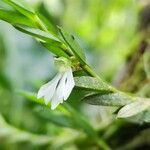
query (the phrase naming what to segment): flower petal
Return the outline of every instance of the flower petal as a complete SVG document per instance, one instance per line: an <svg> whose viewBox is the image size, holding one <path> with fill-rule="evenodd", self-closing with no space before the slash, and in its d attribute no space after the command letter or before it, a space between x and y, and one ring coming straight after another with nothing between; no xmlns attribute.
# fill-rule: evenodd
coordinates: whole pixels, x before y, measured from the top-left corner
<svg viewBox="0 0 150 150"><path fill-rule="evenodd" d="M65 87L65 83L67 76L67 75L68 74L64 73L58 85L57 85L55 93L52 99L51 105L51 109L55 109L59 104L63 102L63 95Z"/></svg>
<svg viewBox="0 0 150 150"><path fill-rule="evenodd" d="M44 96L47 91L48 85L49 87L49 81L48 83L42 86L39 90L37 95L37 99L42 98Z"/></svg>
<svg viewBox="0 0 150 150"><path fill-rule="evenodd" d="M44 96L45 104L47 105L51 100L54 94L58 83L62 76L62 74L58 73L53 79L49 85L48 89L47 90L47 91Z"/></svg>
<svg viewBox="0 0 150 150"><path fill-rule="evenodd" d="M74 78L73 79L72 69L71 68L65 73L67 73L67 77L65 85L64 93L63 94L64 100L67 100L72 90L75 85Z"/></svg>
<svg viewBox="0 0 150 150"><path fill-rule="evenodd" d="M58 73L51 81L41 87L38 93L37 98L45 97L44 98L45 102L47 105L53 96L57 85L57 84L61 78L62 74Z"/></svg>
<svg viewBox="0 0 150 150"><path fill-rule="evenodd" d="M44 100L46 105L50 102L52 97L53 97L56 87L55 85L50 85L50 86L47 90L47 92L44 97ZM57 85L57 84L56 83L56 85Z"/></svg>

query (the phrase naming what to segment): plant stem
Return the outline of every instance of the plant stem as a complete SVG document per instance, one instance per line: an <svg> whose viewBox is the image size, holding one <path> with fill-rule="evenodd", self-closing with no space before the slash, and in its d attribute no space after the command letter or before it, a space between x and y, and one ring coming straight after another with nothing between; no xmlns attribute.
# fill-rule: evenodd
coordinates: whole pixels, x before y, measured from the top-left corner
<svg viewBox="0 0 150 150"><path fill-rule="evenodd" d="M101 78L92 70L90 66L86 65L82 65L84 66L81 66L85 71L86 72L91 76L96 78L99 79Z"/></svg>

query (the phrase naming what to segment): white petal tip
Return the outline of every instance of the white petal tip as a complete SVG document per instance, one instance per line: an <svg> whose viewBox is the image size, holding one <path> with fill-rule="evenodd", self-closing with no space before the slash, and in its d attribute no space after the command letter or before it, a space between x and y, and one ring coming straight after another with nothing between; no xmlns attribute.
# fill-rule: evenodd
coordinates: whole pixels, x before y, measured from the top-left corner
<svg viewBox="0 0 150 150"><path fill-rule="evenodd" d="M51 106L52 111L53 110L56 109L57 106Z"/></svg>
<svg viewBox="0 0 150 150"><path fill-rule="evenodd" d="M53 110L57 107L58 107L59 104L63 103L63 101L58 102L54 101L52 101L51 106L52 111Z"/></svg>
<svg viewBox="0 0 150 150"><path fill-rule="evenodd" d="M43 96L38 93L37 95L37 99L39 99L43 97Z"/></svg>
<svg viewBox="0 0 150 150"><path fill-rule="evenodd" d="M48 105L49 102L45 102L45 105Z"/></svg>

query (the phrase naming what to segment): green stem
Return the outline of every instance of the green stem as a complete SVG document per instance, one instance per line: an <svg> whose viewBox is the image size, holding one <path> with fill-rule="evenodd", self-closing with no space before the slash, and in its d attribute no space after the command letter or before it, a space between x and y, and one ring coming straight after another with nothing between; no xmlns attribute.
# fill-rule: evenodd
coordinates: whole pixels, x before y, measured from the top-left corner
<svg viewBox="0 0 150 150"><path fill-rule="evenodd" d="M81 66L85 71L86 72L91 76L96 78L99 79L101 78L92 70L90 66L86 65L82 65L84 66Z"/></svg>

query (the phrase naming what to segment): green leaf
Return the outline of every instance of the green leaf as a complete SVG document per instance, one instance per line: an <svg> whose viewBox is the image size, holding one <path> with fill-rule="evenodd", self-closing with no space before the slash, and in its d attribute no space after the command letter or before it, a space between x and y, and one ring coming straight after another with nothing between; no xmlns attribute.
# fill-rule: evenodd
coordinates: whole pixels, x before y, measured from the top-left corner
<svg viewBox="0 0 150 150"><path fill-rule="evenodd" d="M23 15L20 14L14 11L10 11L2 9L0 9L0 19L1 19L13 25L19 24L20 25L24 25L32 27L36 27L36 25L29 19Z"/></svg>
<svg viewBox="0 0 150 150"><path fill-rule="evenodd" d="M150 108L150 101L145 99L141 99L137 100L134 102L125 106L119 110L117 117L120 118L125 118L133 116L146 110L149 108Z"/></svg>
<svg viewBox="0 0 150 150"><path fill-rule="evenodd" d="M72 107L64 102L63 105L59 105L55 111L50 110L50 105L45 105L44 101L43 99L39 99L39 101L36 97L36 94L28 92L22 91L18 91L17 93L25 97L26 99L44 106L49 107L49 110L45 108L40 112L41 115L39 116L43 117L48 120L51 121L56 124L59 125L66 127L69 127L82 130L89 136L95 138L97 138L97 135L95 131L91 125L87 122L86 118L85 118L78 112ZM37 108L36 113L38 110Z"/></svg>
<svg viewBox="0 0 150 150"><path fill-rule="evenodd" d="M41 44L44 46L53 53L58 56L68 57L67 53L66 53L62 47L62 43L61 42L58 38L51 34L46 32L39 29L34 28L21 25L14 25L15 28L20 31L27 34L32 36L40 40Z"/></svg>
<svg viewBox="0 0 150 150"><path fill-rule="evenodd" d="M59 27L59 31L62 37L66 43L70 48L77 58L79 58L82 64L87 64L85 62L86 60L85 55L83 50L78 43L73 35L70 34L65 31L63 31L65 30Z"/></svg>
<svg viewBox="0 0 150 150"><path fill-rule="evenodd" d="M13 7L13 8L21 13L26 16L30 18L32 18L34 15L34 11L31 6L30 8L30 5L27 5L29 4L24 1L26 0L3 0L4 2Z"/></svg>
<svg viewBox="0 0 150 150"><path fill-rule="evenodd" d="M42 45L44 46L53 53L58 56L68 57L68 56L62 47L62 43L61 42L58 38L51 34L41 30L40 29L32 28L24 26L16 25L18 26L13 26L20 31L32 36L39 39Z"/></svg>
<svg viewBox="0 0 150 150"><path fill-rule="evenodd" d="M19 90L21 91L16 91L16 93L24 97L28 100L37 104L38 104L48 107L50 110L50 104L46 105L44 102L44 99L43 98L37 99L37 94L35 93L25 91ZM65 109L64 108L62 105L60 105L57 107L57 111L63 111L63 113Z"/></svg>
<svg viewBox="0 0 150 150"><path fill-rule="evenodd" d="M103 81L103 80L92 77L86 76L80 76L82 77L77 77L73 78L75 79L75 86L78 88L86 90L96 91L101 92L105 92L109 93L114 91L114 89Z"/></svg>
<svg viewBox="0 0 150 150"><path fill-rule="evenodd" d="M72 111L73 108L69 105L65 104L64 106L61 106L69 112L67 114L62 111L63 110L59 111L57 109L54 111L49 108L37 107L34 111L39 114L37 115L48 121L50 121L59 126L72 128L75 129L82 130L90 136L95 137L96 135L95 131L84 118L85 117L81 117L81 115L75 111L74 110ZM69 109L66 108L70 107L69 108ZM71 108L71 112L70 110Z"/></svg>
<svg viewBox="0 0 150 150"><path fill-rule="evenodd" d="M23 91L17 91L17 95L18 94L33 102L43 105L44 103L43 104L43 99L37 99L36 94L34 93Z"/></svg>
<svg viewBox="0 0 150 150"><path fill-rule="evenodd" d="M75 124L78 128L83 130L88 136L94 138L92 139L96 139L97 138L97 134L94 129L88 122L85 116L82 115L72 107L68 104L67 103L64 105L65 107L71 114L70 114L72 119L74 120Z"/></svg>
<svg viewBox="0 0 150 150"><path fill-rule="evenodd" d="M74 123L72 118L69 116L64 114L63 111L59 112L57 110L57 112L52 110L49 108L43 107L45 108L38 106L40 107L36 107L34 110L38 115L39 116L48 121L50 121L59 126L73 128L73 129L77 129L77 127Z"/></svg>
<svg viewBox="0 0 150 150"><path fill-rule="evenodd" d="M127 104L131 103L133 98L123 93L120 92L116 93L118 92L114 93L103 93L90 95L85 97L83 100L88 103L94 105L110 106L119 106L117 107L123 106Z"/></svg>
<svg viewBox="0 0 150 150"><path fill-rule="evenodd" d="M134 123L142 124L145 123L150 123L150 109L148 109L144 111L133 116L126 118L127 121Z"/></svg>
<svg viewBox="0 0 150 150"><path fill-rule="evenodd" d="M63 50L61 47L61 46L58 45L58 46L47 43L43 43L41 44L49 50L56 55L60 57L63 56L64 57L68 57L68 56Z"/></svg>
<svg viewBox="0 0 150 150"><path fill-rule="evenodd" d="M44 41L52 44L55 45L55 44L58 45L60 44L60 40L51 34L43 31L39 29L32 28L24 26L16 25L18 26L13 26L20 31L30 35L43 41L44 43Z"/></svg>
<svg viewBox="0 0 150 150"><path fill-rule="evenodd" d="M44 24L48 30L49 31L55 35L58 35L58 31L54 22L56 22L53 20L55 20L52 15L51 15L47 9L47 7L45 6L43 1L41 1L37 7L36 13L37 15Z"/></svg>

